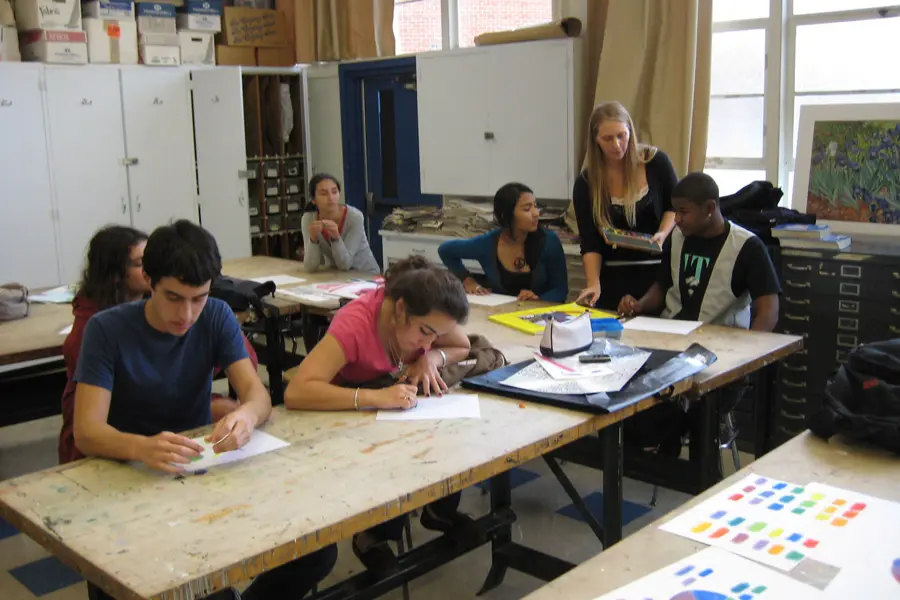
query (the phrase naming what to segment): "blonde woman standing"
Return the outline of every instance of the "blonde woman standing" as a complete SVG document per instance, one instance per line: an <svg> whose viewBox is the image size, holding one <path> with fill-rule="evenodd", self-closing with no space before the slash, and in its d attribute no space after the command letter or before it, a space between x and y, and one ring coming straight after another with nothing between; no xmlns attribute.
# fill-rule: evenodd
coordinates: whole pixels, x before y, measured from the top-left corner
<svg viewBox="0 0 900 600"><path fill-rule="evenodd" d="M601 228L612 228L648 234L661 248L676 223L671 201L671 193L678 179L668 155L655 147L638 143L630 113L618 102L607 102L595 106L590 118L587 148L587 167L576 180L573 191L573 205L578 226L587 285L577 299L606 310L615 311L621 298L627 295L643 295L655 280L660 264L660 255L641 251L614 247L607 244L601 233Z"/></svg>

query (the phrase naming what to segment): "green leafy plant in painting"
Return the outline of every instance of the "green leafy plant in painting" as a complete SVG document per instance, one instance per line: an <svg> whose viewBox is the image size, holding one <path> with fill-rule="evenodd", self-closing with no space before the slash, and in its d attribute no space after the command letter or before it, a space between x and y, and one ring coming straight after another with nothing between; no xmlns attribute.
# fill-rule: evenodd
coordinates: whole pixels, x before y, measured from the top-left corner
<svg viewBox="0 0 900 600"><path fill-rule="evenodd" d="M888 121L815 122L807 202L807 211L822 219L861 222L900 224L900 122Z"/></svg>

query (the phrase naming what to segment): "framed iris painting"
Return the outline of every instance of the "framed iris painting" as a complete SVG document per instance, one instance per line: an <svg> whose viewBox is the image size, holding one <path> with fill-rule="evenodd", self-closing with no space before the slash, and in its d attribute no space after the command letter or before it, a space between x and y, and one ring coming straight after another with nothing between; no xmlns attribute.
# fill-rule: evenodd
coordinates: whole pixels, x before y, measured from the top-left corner
<svg viewBox="0 0 900 600"><path fill-rule="evenodd" d="M878 104L808 105L801 107L792 206L798 211L816 215L818 221L828 223L835 232L880 235L897 235L900 231L900 103Z"/></svg>

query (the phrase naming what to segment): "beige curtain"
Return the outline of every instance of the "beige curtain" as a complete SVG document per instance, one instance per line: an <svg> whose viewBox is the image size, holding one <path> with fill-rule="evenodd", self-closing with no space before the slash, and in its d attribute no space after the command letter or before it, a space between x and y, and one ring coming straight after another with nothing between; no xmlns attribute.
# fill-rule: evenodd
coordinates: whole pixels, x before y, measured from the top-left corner
<svg viewBox="0 0 900 600"><path fill-rule="evenodd" d="M395 56L395 41L393 31L394 0L276 0L276 8L284 12L288 21L291 38L290 42L296 50L296 61L300 63Z"/></svg>
<svg viewBox="0 0 900 600"><path fill-rule="evenodd" d="M712 0L609 0L594 93L594 103L615 99L622 102L632 114L640 141L656 145L669 155L680 177L690 171L702 170L705 162L710 96L710 70L712 31Z"/></svg>

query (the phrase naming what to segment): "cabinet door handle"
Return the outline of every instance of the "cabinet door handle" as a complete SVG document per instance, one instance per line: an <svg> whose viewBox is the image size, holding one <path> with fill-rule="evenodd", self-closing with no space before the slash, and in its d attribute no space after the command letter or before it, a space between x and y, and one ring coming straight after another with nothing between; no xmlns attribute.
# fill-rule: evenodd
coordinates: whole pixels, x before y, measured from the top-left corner
<svg viewBox="0 0 900 600"><path fill-rule="evenodd" d="M127 210L127 205L124 196L120 197L121 202L122 214L126 214Z"/></svg>
<svg viewBox="0 0 900 600"><path fill-rule="evenodd" d="M797 404L803 404L807 403L805 398L796 398L782 394L782 399L788 402L789 402Z"/></svg>
<svg viewBox="0 0 900 600"><path fill-rule="evenodd" d="M138 195L136 195L136 204L137 212L141 212L141 209L142 205L140 201L140 196Z"/></svg>
<svg viewBox="0 0 900 600"><path fill-rule="evenodd" d="M240 206L243 207L245 206L244 197L243 191L239 193L238 201Z"/></svg>
<svg viewBox="0 0 900 600"><path fill-rule="evenodd" d="M796 372L806 372L808 367L804 365L798 366L794 366L787 363L782 363L782 367L788 370Z"/></svg>
<svg viewBox="0 0 900 600"><path fill-rule="evenodd" d="M892 296L895 298L900 298L900 292L899 292L896 290L892 290Z"/></svg>
<svg viewBox="0 0 900 600"><path fill-rule="evenodd" d="M895 272L892 272L892 277L893 275L894 279L900 280L900 272Z"/></svg>
<svg viewBox="0 0 900 600"><path fill-rule="evenodd" d="M495 136L494 132L490 132L486 131L485 133L484 131L484 139L487 140L494 140Z"/></svg>
<svg viewBox="0 0 900 600"><path fill-rule="evenodd" d="M797 265L790 263L786 263L787 268L795 271L808 272L812 270L812 265Z"/></svg>
<svg viewBox="0 0 900 600"><path fill-rule="evenodd" d="M801 414L795 414L789 413L786 411L782 409L780 412L783 417L793 420L802 420L806 418Z"/></svg>
<svg viewBox="0 0 900 600"><path fill-rule="evenodd" d="M797 283L790 280L785 280L785 282L788 286L796 288L810 288L811 286L810 282L807 282Z"/></svg>
<svg viewBox="0 0 900 600"><path fill-rule="evenodd" d="M790 304L797 305L809 305L811 300L807 299L798 300L785 296L785 301Z"/></svg>
<svg viewBox="0 0 900 600"><path fill-rule="evenodd" d="M897 309L892 307L890 310L891 314L898 316L900 316L900 310Z"/></svg>
<svg viewBox="0 0 900 600"><path fill-rule="evenodd" d="M900 329L893 325L890 325L889 328L890 331L895 334L900 334Z"/></svg>
<svg viewBox="0 0 900 600"><path fill-rule="evenodd" d="M787 386L793 388L806 388L807 386L806 382L795 382L788 380L782 380L783 384Z"/></svg>
<svg viewBox="0 0 900 600"><path fill-rule="evenodd" d="M786 313L785 312L785 317L790 320L797 321L803 321L807 322L810 320L809 316L797 316Z"/></svg>
<svg viewBox="0 0 900 600"><path fill-rule="evenodd" d="M81 105L84 106L90 106L93 104L91 99L83 98L81 102Z"/></svg>
<svg viewBox="0 0 900 600"><path fill-rule="evenodd" d="M13 101L5 98L4 99L0 99L0 107L8 107L13 105ZM897 275L896 272L895 275Z"/></svg>
<svg viewBox="0 0 900 600"><path fill-rule="evenodd" d="M165 102L164 101L157 97L155 97L152 103L154 105L161 105Z"/></svg>

